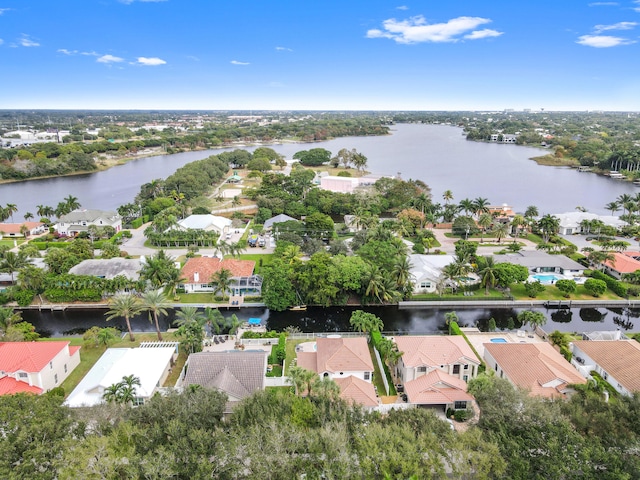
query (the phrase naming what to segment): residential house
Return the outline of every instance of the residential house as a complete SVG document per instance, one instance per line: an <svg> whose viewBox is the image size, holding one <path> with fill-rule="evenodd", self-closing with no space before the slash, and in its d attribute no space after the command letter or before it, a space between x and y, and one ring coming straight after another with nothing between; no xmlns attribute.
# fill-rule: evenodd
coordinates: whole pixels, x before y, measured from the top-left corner
<svg viewBox="0 0 640 480"><path fill-rule="evenodd" d="M552 255L539 250L527 250L514 253L493 256L495 263L511 263L521 265L527 267L531 273L557 273L571 277L582 276L586 267L574 261L563 255Z"/></svg>
<svg viewBox="0 0 640 480"><path fill-rule="evenodd" d="M109 211L86 209L78 209L60 217L54 228L59 234L69 236L74 236L81 232L85 232L91 224L100 227L111 226L118 232L122 229L122 221L117 212Z"/></svg>
<svg viewBox="0 0 640 480"><path fill-rule="evenodd" d="M621 220L617 217L613 216L599 215L593 213L576 211L577 212L571 212L552 215L559 219L559 233L562 235L568 235L581 233L584 234L588 231L581 225L585 220L589 221L598 220L603 222L605 226L610 226L617 229L621 228L627 225L627 222ZM595 234L596 232L589 232Z"/></svg>
<svg viewBox="0 0 640 480"><path fill-rule="evenodd" d="M315 348L310 351L298 351L297 356L297 366L316 372L323 378L328 378L336 381L341 390L341 397L349 402L356 403L370 409L377 407L379 402L372 381L374 368L366 337L358 337L344 338L336 336L316 338Z"/></svg>
<svg viewBox="0 0 640 480"><path fill-rule="evenodd" d="M123 276L133 281L137 281L140 275L139 274L142 265L139 259L129 259L116 257L109 259L92 259L84 260L70 269L69 273L76 275L88 275L108 279L112 279L117 276Z"/></svg>
<svg viewBox="0 0 640 480"><path fill-rule="evenodd" d="M405 383L404 388L408 403L425 408L438 408L445 412L449 409L466 409L471 406L474 399L471 395L467 393L467 386L466 382L439 369L434 369L428 373Z"/></svg>
<svg viewBox="0 0 640 480"><path fill-rule="evenodd" d="M477 376L480 361L462 336L440 336L436 335L422 336L411 336L397 336L393 339L402 355L396 367L396 373L398 380L405 384L428 374L436 369L465 382Z"/></svg>
<svg viewBox="0 0 640 480"><path fill-rule="evenodd" d="M320 189L326 190L337 193L353 193L360 185L359 179L355 177L341 177L328 175L320 178Z"/></svg>
<svg viewBox="0 0 640 480"><path fill-rule="evenodd" d="M573 393L572 385L586 383L586 379L549 343L484 343L485 352L484 356L488 369L494 370L497 376L506 379L515 386L529 391L531 396L558 397Z"/></svg>
<svg viewBox="0 0 640 480"><path fill-rule="evenodd" d="M181 272L181 275L184 280L184 288L186 293L201 292L214 292L217 288L211 283L211 279L214 274L220 270L225 269L231 272L232 282L229 288L233 296L261 295L262 281L262 276L253 274L255 265L254 261L245 260L227 259L221 260L216 257L199 257L188 259Z"/></svg>
<svg viewBox="0 0 640 480"><path fill-rule="evenodd" d="M228 399L225 413L229 413L235 404L259 390L265 390L265 377L267 365L267 352L261 350L251 351L201 352L190 355L185 366L186 372L181 383L182 386L197 385L207 388L216 389L227 395Z"/></svg>
<svg viewBox="0 0 640 480"><path fill-rule="evenodd" d="M221 235L225 234L231 231L232 224L232 220L224 217L207 214L199 214L197 215L191 215L183 219L178 221L176 228L182 230L188 230L190 229L195 230L214 231Z"/></svg>
<svg viewBox="0 0 640 480"><path fill-rule="evenodd" d="M263 227L266 230L271 230L275 224L279 223L283 223L289 221L293 221L298 222L298 220L285 214L282 214L272 217L264 222Z"/></svg>
<svg viewBox="0 0 640 480"><path fill-rule="evenodd" d="M640 261L627 254L615 252L613 254L614 259L604 261L603 264L605 272L618 279L621 279L624 274L633 273L640 269ZM632 254L635 252L629 252Z"/></svg>
<svg viewBox="0 0 640 480"><path fill-rule="evenodd" d="M591 371L595 371L617 391L624 395L630 396L640 391L640 344L635 340L622 340L604 340L592 341L586 340L574 341L570 346L573 354L572 363L583 375L588 376Z"/></svg>
<svg viewBox="0 0 640 480"><path fill-rule="evenodd" d="M142 404L154 395L162 386L174 364L178 351L178 342L147 342L136 348L111 348L107 349L68 397L65 402L66 406L75 407L92 406L102 403L105 389L122 381L123 377L132 375L140 380L140 386L135 386L136 392L135 405Z"/></svg>
<svg viewBox="0 0 640 480"><path fill-rule="evenodd" d="M22 238L26 235L22 231L26 231L27 235L36 235L44 233L46 229L45 225L41 222L24 222L22 223L0 223L0 238Z"/></svg>
<svg viewBox="0 0 640 480"><path fill-rule="evenodd" d="M59 386L80 363L80 347L72 346L67 341L55 341L53 342L0 342L0 395L25 392L29 393L40 394Z"/></svg>
<svg viewBox="0 0 640 480"><path fill-rule="evenodd" d="M441 281L443 269L455 260L452 255L432 255L412 254L408 256L411 264L410 275L412 280L414 293L434 293L438 284Z"/></svg>

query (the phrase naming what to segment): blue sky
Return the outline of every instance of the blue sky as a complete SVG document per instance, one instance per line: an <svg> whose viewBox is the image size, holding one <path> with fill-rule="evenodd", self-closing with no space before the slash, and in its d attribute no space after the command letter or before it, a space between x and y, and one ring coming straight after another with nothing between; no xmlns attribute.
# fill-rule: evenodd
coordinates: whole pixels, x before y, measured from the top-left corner
<svg viewBox="0 0 640 480"><path fill-rule="evenodd" d="M192 109L431 110L539 109L554 110L640 110L640 0L600 1L554 0L523 1L483 0L426 0L410 2L343 0L250 1L192 0L70 0L57 2L37 0L0 0L0 108Z"/></svg>

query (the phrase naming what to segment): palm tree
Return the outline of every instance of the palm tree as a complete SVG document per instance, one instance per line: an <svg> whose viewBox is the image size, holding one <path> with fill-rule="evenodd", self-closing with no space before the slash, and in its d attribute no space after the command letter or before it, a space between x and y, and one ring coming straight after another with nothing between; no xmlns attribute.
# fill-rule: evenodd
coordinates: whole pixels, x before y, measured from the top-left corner
<svg viewBox="0 0 640 480"><path fill-rule="evenodd" d="M79 208L80 208L81 204L79 203L78 198L73 196L70 193L68 196L63 199L67 208L68 212L70 212Z"/></svg>
<svg viewBox="0 0 640 480"><path fill-rule="evenodd" d="M498 222L494 225L493 232L494 236L498 239L498 243L501 243L501 239L506 237L508 234L509 227L507 223Z"/></svg>
<svg viewBox="0 0 640 480"><path fill-rule="evenodd" d="M445 190L443 194L443 198L445 202L445 204L447 204L454 199L454 198L453 194L451 190Z"/></svg>
<svg viewBox="0 0 640 480"><path fill-rule="evenodd" d="M190 306L184 306L179 309L176 313L176 318L175 323L180 326L184 325L193 324L201 324L206 320L196 307Z"/></svg>
<svg viewBox="0 0 640 480"><path fill-rule="evenodd" d="M402 255L397 257L393 267L393 271L392 273L395 280L396 286L399 290L406 293L410 289L411 283L411 270L413 266L407 256Z"/></svg>
<svg viewBox="0 0 640 480"><path fill-rule="evenodd" d="M230 270L223 268L216 272L211 276L210 283L215 287L216 291L221 291L222 295L222 300L224 302L228 289L232 285L233 281L232 273Z"/></svg>
<svg viewBox="0 0 640 480"><path fill-rule="evenodd" d="M477 197L477 198L473 200L474 210L474 211L477 217L484 213L488 213L489 212L488 205L489 207L489 202L487 198L479 197Z"/></svg>
<svg viewBox="0 0 640 480"><path fill-rule="evenodd" d="M7 214L7 215L11 217L11 221L13 224L13 213L17 212L18 210L17 206L18 205L9 203L9 204L6 205L5 210Z"/></svg>
<svg viewBox="0 0 640 480"><path fill-rule="evenodd" d="M486 231L491 225L493 223L493 219L491 215L487 213L484 213L480 215L480 216L477 223L481 227L482 231L481 238L481 243L483 243L483 236Z"/></svg>
<svg viewBox="0 0 640 480"><path fill-rule="evenodd" d="M320 378L316 376L316 377L313 383L314 390L317 396L323 398L333 400L337 400L340 396L341 389L336 382L328 377Z"/></svg>
<svg viewBox="0 0 640 480"><path fill-rule="evenodd" d="M152 289L143 293L141 297L141 305L142 309L148 312L149 321L155 323L157 335L159 341L163 340L159 326L158 315L167 315L168 299L162 291Z"/></svg>
<svg viewBox="0 0 640 480"><path fill-rule="evenodd" d="M467 198L462 200L459 203L459 209L465 212L466 215L468 216L475 211L475 206L473 201Z"/></svg>
<svg viewBox="0 0 640 480"><path fill-rule="evenodd" d="M559 228L559 219L549 214L545 214L538 222L538 227L543 234L543 242L547 243L552 235L558 232Z"/></svg>
<svg viewBox="0 0 640 480"><path fill-rule="evenodd" d="M17 253L8 250L0 260L0 271L11 274L11 283L14 284L15 282L14 276L16 272L23 268L32 263L31 258L30 260L22 250Z"/></svg>
<svg viewBox="0 0 640 480"><path fill-rule="evenodd" d="M119 403L120 384L116 383L105 388L102 397L107 403Z"/></svg>
<svg viewBox="0 0 640 480"><path fill-rule="evenodd" d="M107 346L118 338L116 334L118 330L114 328L101 328L98 332L96 338L97 344Z"/></svg>
<svg viewBox="0 0 640 480"><path fill-rule="evenodd" d="M521 227L526 224L526 220L525 220L524 216L520 215L521 214L516 214L513 218L511 222L513 236L514 238L514 243L516 243L518 236L520 232L520 227Z"/></svg>
<svg viewBox="0 0 640 480"><path fill-rule="evenodd" d="M524 217L530 221L539 216L539 212L537 207L535 205L531 205L526 208L524 215Z"/></svg>
<svg viewBox="0 0 640 480"><path fill-rule="evenodd" d="M289 370L287 380L294 388L295 395L299 395L303 388L306 381L303 379L304 373L306 370L301 367L296 366L292 366Z"/></svg>
<svg viewBox="0 0 640 480"><path fill-rule="evenodd" d="M25 221L28 221L34 218L34 217L33 213L30 212L26 212L23 217L24 217Z"/></svg>
<svg viewBox="0 0 640 480"><path fill-rule="evenodd" d="M0 307L0 335L6 334L8 328L17 323L22 322L22 316L20 312L14 312L13 308L7 307Z"/></svg>
<svg viewBox="0 0 640 480"><path fill-rule="evenodd" d="M614 253L607 251L599 250L601 251L593 251L589 253L587 257L591 264L596 265L600 264L604 270L605 262L609 262L615 266L615 257Z"/></svg>
<svg viewBox="0 0 640 480"><path fill-rule="evenodd" d="M606 209L611 212L611 215L615 215L613 214L620 209L620 203L615 201L607 204L605 206Z"/></svg>
<svg viewBox="0 0 640 480"><path fill-rule="evenodd" d="M131 342L136 341L131 328L130 318L138 314L141 310L141 306L138 298L129 294L117 294L109 300L110 310L104 315L107 315L107 322L115 318L121 317L125 319Z"/></svg>
<svg viewBox="0 0 640 480"><path fill-rule="evenodd" d="M478 273L481 279L481 285L485 287L485 295L489 295L489 289L494 287L497 283L497 271L495 267L495 262L493 256L484 256L479 259L478 266Z"/></svg>
<svg viewBox="0 0 640 480"><path fill-rule="evenodd" d="M43 217L47 215L45 215L46 208L50 208L43 205L37 205L36 208L37 208L36 213L39 217Z"/></svg>
<svg viewBox="0 0 640 480"><path fill-rule="evenodd" d="M379 302L382 302L381 297L381 290L383 286L384 278L380 270L376 265L372 265L366 272L365 277L363 284L366 285L365 292L365 296L372 298L377 298Z"/></svg>

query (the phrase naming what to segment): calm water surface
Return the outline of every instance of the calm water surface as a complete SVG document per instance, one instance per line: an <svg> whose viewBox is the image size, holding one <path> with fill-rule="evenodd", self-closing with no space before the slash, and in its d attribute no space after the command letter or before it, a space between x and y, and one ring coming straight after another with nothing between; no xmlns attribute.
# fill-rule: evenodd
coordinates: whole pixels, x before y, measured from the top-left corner
<svg viewBox="0 0 640 480"><path fill-rule="evenodd" d="M245 308L234 311L221 310L226 318L235 313L240 321L246 321L252 317L260 318L269 329L281 331L288 326L297 326L304 332L350 331L349 319L353 311L358 309L353 307L332 307L330 308L310 308L304 312L295 311L271 312L265 308ZM547 324L543 327L548 333L557 330L572 332L581 332L607 330L637 331L636 324L640 327L640 309L588 308L568 310L556 310L536 309L547 316ZM114 326L126 332L124 320L105 321L104 310L91 310L43 311L23 311L23 318L34 325L39 333L46 336L57 336L81 333L93 326ZM393 306L386 307L372 307L363 309L379 316L384 321L384 331L397 331L407 333L430 333L446 331L444 316L450 309L399 309ZM506 329L510 318L516 319L519 309L502 308L460 309L456 310L461 326L477 327L486 330L490 318L494 318L499 329ZM133 331L154 331L154 327L149 321L147 315L143 314L131 319ZM174 311L170 311L169 317L162 317L160 322L162 331L169 328L174 317Z"/></svg>
<svg viewBox="0 0 640 480"><path fill-rule="evenodd" d="M393 174L400 172L403 178L421 179L431 187L435 201L442 201L442 194L446 189L453 192L455 202L464 198L487 197L492 204L508 203L520 212L530 205L537 205L541 214L574 211L578 205L596 213L607 213L603 206L624 193L634 194L640 189L631 184L588 173L579 173L574 169L540 166L529 159L547 152L536 148L473 142L467 141L458 127L438 125L403 124L392 126L392 135L380 137L347 137L319 143L274 145L273 149L290 159L298 151L313 148L325 148L335 154L342 148L354 148L368 157L368 169L374 173ZM105 171L91 174L0 185L0 204L15 203L20 211L13 216L18 221L26 211L35 213L37 204L54 206L69 194L78 197L83 207L115 210L118 206L132 201L142 184L156 178L164 178L185 164L230 149L218 149L206 151L157 156L139 159ZM257 147L246 148L251 151Z"/></svg>

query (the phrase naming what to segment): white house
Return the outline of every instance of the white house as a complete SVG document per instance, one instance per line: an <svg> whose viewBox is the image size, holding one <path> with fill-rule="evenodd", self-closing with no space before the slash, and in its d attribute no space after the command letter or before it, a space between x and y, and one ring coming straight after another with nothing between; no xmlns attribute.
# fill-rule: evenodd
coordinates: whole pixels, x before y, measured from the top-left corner
<svg viewBox="0 0 640 480"><path fill-rule="evenodd" d="M442 276L442 272L445 267L454 261L453 255L429 255L413 254L408 256L411 263L411 275L414 288L414 293L421 293L426 292L431 293L436 291L436 287L439 281Z"/></svg>
<svg viewBox="0 0 640 480"><path fill-rule="evenodd" d="M80 346L70 346L69 342L61 341L53 342L0 342L0 395L24 392L40 394L59 386L80 363Z"/></svg>
<svg viewBox="0 0 640 480"><path fill-rule="evenodd" d="M109 348L94 365L65 401L66 405L72 407L93 406L103 402L103 395L107 387L119 383L124 376L133 375L140 380L141 385L136 387L136 397L135 404L141 404L150 398L164 383L177 356L178 342L150 342L137 348Z"/></svg>
<svg viewBox="0 0 640 480"><path fill-rule="evenodd" d="M605 226L609 226L618 229L628 225L627 222L621 220L617 217L613 216L599 215L592 213L575 211L577 212L571 212L559 214L554 214L553 216L559 219L559 233L563 235L568 235L580 233L587 233L581 224L585 220L589 221L598 220L603 222ZM596 232L590 232L595 234Z"/></svg>
<svg viewBox="0 0 640 480"><path fill-rule="evenodd" d="M183 230L187 230L191 229L195 230L214 231L222 235L230 231L232 224L232 220L224 217L207 214L201 214L197 215L191 215L181 220L179 220L176 228Z"/></svg>
<svg viewBox="0 0 640 480"><path fill-rule="evenodd" d="M320 178L320 189L327 190L332 192L341 193L353 193L360 184L359 179L355 177L348 177L332 176L328 175Z"/></svg>
<svg viewBox="0 0 640 480"><path fill-rule="evenodd" d="M573 355L572 363L583 375L588 376L591 371L595 371L621 394L629 396L640 391L640 344L635 340L628 340L602 340L592 341L588 340L574 341L570 346Z"/></svg>
<svg viewBox="0 0 640 480"><path fill-rule="evenodd" d="M91 224L100 227L111 226L118 232L122 229L122 223L121 218L117 212L111 211L94 210L86 209L78 209L62 216L58 219L58 223L54 227L56 231L62 235L73 236L81 232L86 231Z"/></svg>
<svg viewBox="0 0 640 480"><path fill-rule="evenodd" d="M25 236L24 231L28 235L35 235L43 233L47 230L45 225L41 222L25 222L21 223L0 223L0 238L22 238Z"/></svg>

